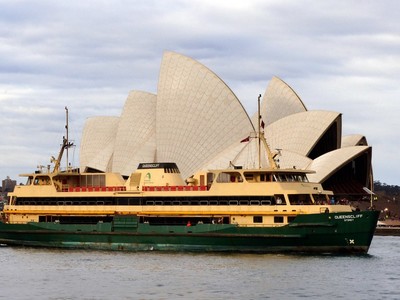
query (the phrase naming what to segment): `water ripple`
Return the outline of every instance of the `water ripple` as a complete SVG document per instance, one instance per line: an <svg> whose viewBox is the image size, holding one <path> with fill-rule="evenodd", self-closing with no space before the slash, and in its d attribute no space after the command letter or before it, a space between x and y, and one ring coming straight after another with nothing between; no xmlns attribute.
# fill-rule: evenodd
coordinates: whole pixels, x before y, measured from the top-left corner
<svg viewBox="0 0 400 300"><path fill-rule="evenodd" d="M50 299L54 300L75 299L93 300L102 299L240 299L351 299L400 299L400 293L397 286L400 279L400 267L398 269L400 237L375 237L369 255L357 256L303 255L287 255L212 254L141 252L120 252L43 249L0 247L0 299Z"/></svg>

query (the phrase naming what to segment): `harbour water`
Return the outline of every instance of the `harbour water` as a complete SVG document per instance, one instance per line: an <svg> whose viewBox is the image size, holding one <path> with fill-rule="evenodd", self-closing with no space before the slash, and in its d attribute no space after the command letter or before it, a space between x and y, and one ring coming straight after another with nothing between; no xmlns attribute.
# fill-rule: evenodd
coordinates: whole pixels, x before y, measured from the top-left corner
<svg viewBox="0 0 400 300"><path fill-rule="evenodd" d="M137 253L26 248L0 247L0 299L208 299L296 299L300 298L315 299L400 299L400 236L375 236L368 255L355 256L251 254L213 254L142 252Z"/></svg>

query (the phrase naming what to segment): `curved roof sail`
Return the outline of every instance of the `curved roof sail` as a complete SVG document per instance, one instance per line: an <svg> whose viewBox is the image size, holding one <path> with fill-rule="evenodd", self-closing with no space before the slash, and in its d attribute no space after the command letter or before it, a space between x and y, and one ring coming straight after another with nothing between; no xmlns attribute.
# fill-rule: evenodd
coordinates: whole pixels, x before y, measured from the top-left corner
<svg viewBox="0 0 400 300"><path fill-rule="evenodd" d="M156 115L155 115L157 95L140 91L132 91L128 96L120 118L116 135L115 146L112 164L113 170L117 170L123 175L130 175L137 167L141 162L154 161L156 150Z"/></svg>
<svg viewBox="0 0 400 300"><path fill-rule="evenodd" d="M189 176L204 164L232 145L236 144L254 130L249 117L237 97L217 75L201 64L191 58L172 52L166 52L163 57L159 79L156 118L157 161L175 161L184 175Z"/></svg>
<svg viewBox="0 0 400 300"><path fill-rule="evenodd" d="M368 144L365 136L358 134L353 134L355 135L350 135L342 137L342 140L341 147L358 146L367 146Z"/></svg>
<svg viewBox="0 0 400 300"><path fill-rule="evenodd" d="M81 169L85 169L89 168L101 171L111 171L111 167L110 164L114 150L115 138L119 122L119 117L97 117L87 118L82 135L80 150L80 161Z"/></svg>
<svg viewBox="0 0 400 300"><path fill-rule="evenodd" d="M341 114L339 113L326 111L308 111L304 112L293 114L280 119L267 127L266 130L266 138L272 150L275 149L282 149L292 151L304 156L308 156L318 144L321 139L323 139L324 135L333 124L340 124L335 126L332 134L333 138L329 138L324 143L326 148L325 153L339 148L338 140L340 140L340 133L339 127L341 130Z"/></svg>
<svg viewBox="0 0 400 300"><path fill-rule="evenodd" d="M307 111L306 107L300 98L290 86L278 77L274 76L269 83L265 93L264 93L260 108L261 112L260 113L265 124L267 126L284 117L294 114Z"/></svg>
<svg viewBox="0 0 400 300"><path fill-rule="evenodd" d="M251 119L234 93L214 72L192 58L173 52L165 52L161 63L157 95L140 91L133 91L129 94L120 117L97 117L88 119L83 130L80 154L81 169L118 172L126 176L130 175L141 162L175 162L180 169L184 179L200 169L214 169L240 166L247 168L267 167L269 163L264 154L258 159L259 151L254 129L258 126L258 115L254 115ZM317 171L309 176L310 180L323 183L334 190L360 190L360 186L372 182L372 173L371 160L372 152L364 135L350 135L342 138L342 117L340 113L328 111L308 111L301 99L290 86L277 77L273 77L263 97L260 109L264 133L269 147L273 153L278 153L279 164L281 168L303 168ZM264 145L261 145L261 154L265 153Z"/></svg>
<svg viewBox="0 0 400 300"><path fill-rule="evenodd" d="M308 175L309 179L316 182L323 182L333 175L342 167L364 153L370 155L371 147L367 146L355 146L351 147L348 147L335 150L325 154L313 160L307 168L316 171L316 173ZM369 172L366 173L369 174Z"/></svg>

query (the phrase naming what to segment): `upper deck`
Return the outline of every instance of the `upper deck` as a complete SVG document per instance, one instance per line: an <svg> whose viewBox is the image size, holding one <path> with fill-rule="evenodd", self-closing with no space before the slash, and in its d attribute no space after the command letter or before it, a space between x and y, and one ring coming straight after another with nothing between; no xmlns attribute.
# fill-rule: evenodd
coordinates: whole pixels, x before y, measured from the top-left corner
<svg viewBox="0 0 400 300"><path fill-rule="evenodd" d="M26 214L38 216L47 215L108 215L116 213L136 213L153 215L234 215L238 218L243 215L266 214L295 215L299 213L319 213L328 209L334 211L348 211L347 207L329 207L329 198L332 192L324 190L320 184L308 182L306 175L308 171L297 170L241 169L231 169L199 171L185 181L182 180L178 169L175 164L143 164L126 179L116 173L86 173L70 172L29 174L28 185L16 187L6 208L7 212L13 214L18 222L23 221Z"/></svg>
<svg viewBox="0 0 400 300"><path fill-rule="evenodd" d="M32 174L28 174L28 180L26 185L16 186L14 192L10 193L11 199L20 198L30 199L28 203L32 202L32 198L84 198L107 197L111 198L148 197L207 197L212 200L216 197L229 197L237 199L250 196L273 197L277 195L288 203L293 202L312 203L311 195L316 195L312 198L322 198L327 201L326 195L332 195L332 192L323 190L322 186L317 183L310 183L306 176L310 171L294 169L240 169L236 168L220 170L212 170L200 171L184 181L182 179L178 167L173 163L147 163L140 164L137 170L126 179L117 173L80 173L75 171L54 173L45 173L39 172ZM289 199L289 195L310 195L308 196L290 196L294 199Z"/></svg>

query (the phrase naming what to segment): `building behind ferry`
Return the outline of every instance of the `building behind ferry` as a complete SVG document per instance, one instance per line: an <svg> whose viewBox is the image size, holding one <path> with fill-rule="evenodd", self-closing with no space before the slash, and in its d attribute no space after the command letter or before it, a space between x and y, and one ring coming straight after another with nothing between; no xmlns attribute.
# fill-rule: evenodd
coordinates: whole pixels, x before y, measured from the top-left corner
<svg viewBox="0 0 400 300"><path fill-rule="evenodd" d="M294 168L314 170L315 174L308 174L309 179L314 182L322 183L325 189L332 190L338 198L352 197L354 201L366 196L365 187L370 188L373 181L371 161L372 150L363 134L342 135L342 114L338 112L324 111L310 111L291 87L277 77L272 78L262 98L259 121L257 114L249 116L239 100L229 87L213 72L195 60L173 52L165 52L162 60L157 94L140 91L130 91L120 116L116 117L92 117L87 120L83 131L80 152L80 167L82 171L117 172L127 178L141 162L176 162L184 179L198 170L224 168L231 166L240 166L244 168L257 168L259 163L257 157L258 147L254 132L262 130L280 168ZM260 162L262 168L267 166L270 162L266 159Z"/></svg>

